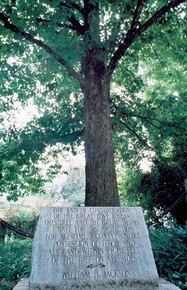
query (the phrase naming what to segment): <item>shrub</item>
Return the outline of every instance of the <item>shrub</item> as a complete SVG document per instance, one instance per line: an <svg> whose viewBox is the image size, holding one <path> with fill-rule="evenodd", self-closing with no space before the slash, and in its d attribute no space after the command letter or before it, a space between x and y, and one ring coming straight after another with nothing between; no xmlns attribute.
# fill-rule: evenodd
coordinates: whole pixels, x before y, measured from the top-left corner
<svg viewBox="0 0 187 290"><path fill-rule="evenodd" d="M11 290L20 279L23 278L29 277L31 269L31 261L32 245L32 241L31 239L19 240L21 239L16 239L11 242L9 242L2 244L0 242L0 289L3 290Z"/></svg>
<svg viewBox="0 0 187 290"><path fill-rule="evenodd" d="M169 281L177 286L181 289L187 289L187 245L185 240L186 236L185 229L182 228L176 225L172 225L169 229L159 228L152 228L150 231L150 238L156 263L159 276Z"/></svg>

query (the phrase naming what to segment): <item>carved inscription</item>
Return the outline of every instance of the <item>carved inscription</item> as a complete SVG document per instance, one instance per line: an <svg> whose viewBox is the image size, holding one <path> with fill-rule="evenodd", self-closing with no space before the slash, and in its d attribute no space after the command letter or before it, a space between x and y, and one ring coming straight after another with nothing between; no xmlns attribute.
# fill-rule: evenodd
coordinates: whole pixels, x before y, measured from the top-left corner
<svg viewBox="0 0 187 290"><path fill-rule="evenodd" d="M84 207L59 208L50 207L48 208L42 208L35 235L33 247L32 264L32 269L29 281L29 290L48 289L61 289L65 290L74 289L81 290L98 289L133 290L137 289L154 290L158 290L158 276L155 265L148 234L143 215L141 207Z"/></svg>
<svg viewBox="0 0 187 290"><path fill-rule="evenodd" d="M62 281L66 280L81 279L103 279L128 278L132 276L130 264L135 263L137 261L143 246L141 243L141 221L132 214L133 208L62 208L50 208L51 212L50 219L43 220L43 227L45 227L45 242L47 250L47 254L52 267L61 265L62 269L61 276Z"/></svg>

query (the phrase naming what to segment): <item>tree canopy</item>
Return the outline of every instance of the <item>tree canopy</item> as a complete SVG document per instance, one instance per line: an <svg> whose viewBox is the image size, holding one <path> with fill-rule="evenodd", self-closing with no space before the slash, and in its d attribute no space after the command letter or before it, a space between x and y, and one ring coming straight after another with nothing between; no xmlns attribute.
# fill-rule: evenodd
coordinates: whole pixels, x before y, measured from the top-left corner
<svg viewBox="0 0 187 290"><path fill-rule="evenodd" d="M1 190L15 197L21 193L21 184L25 186L25 190L37 191L42 182L36 164L47 148L55 148L55 152L73 148L72 144L77 145L84 140L86 155L86 205L119 205L114 166L112 136L115 146L116 158L128 162L131 166L138 163L147 152L159 160L172 154L173 150L177 150L186 144L186 112L185 108L186 98L186 88L184 63L186 62L186 4L184 0L160 1L127 1L95 1L44 1L5 0L0 5L1 72L2 90L1 105L2 119L11 119L13 112L19 108L20 104L25 108L30 101L37 107L37 114L23 127L17 127L13 121L9 129L4 125L1 131Z"/></svg>

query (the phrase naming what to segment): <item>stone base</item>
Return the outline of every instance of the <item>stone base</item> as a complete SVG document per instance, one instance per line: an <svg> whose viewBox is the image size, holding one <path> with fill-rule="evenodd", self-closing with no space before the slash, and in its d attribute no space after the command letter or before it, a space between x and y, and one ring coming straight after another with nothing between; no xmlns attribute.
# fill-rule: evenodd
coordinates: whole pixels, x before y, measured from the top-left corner
<svg viewBox="0 0 187 290"><path fill-rule="evenodd" d="M179 290L181 289L172 284L168 282L163 279L160 279L159 282L159 290ZM25 279L27 278L23 279L15 286L13 290L29 290L29 279Z"/></svg>
<svg viewBox="0 0 187 290"><path fill-rule="evenodd" d="M23 278L25 279L21 279L21 281L12 289L15 290L29 290L29 279L27 278Z"/></svg>

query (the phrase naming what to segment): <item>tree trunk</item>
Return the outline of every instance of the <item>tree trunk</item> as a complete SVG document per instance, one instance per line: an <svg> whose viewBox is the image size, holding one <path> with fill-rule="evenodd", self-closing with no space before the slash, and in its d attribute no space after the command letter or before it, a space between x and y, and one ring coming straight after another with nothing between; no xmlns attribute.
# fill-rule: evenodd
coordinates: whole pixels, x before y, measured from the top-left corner
<svg viewBox="0 0 187 290"><path fill-rule="evenodd" d="M90 66L87 61L86 85L83 91L84 93L84 102L85 124L85 144L86 166L86 191L85 206L119 206L119 201L115 168L114 159L114 150L112 136L112 131L110 117L110 103L109 99L110 91L110 80L102 74L99 62L97 62L95 66Z"/></svg>

